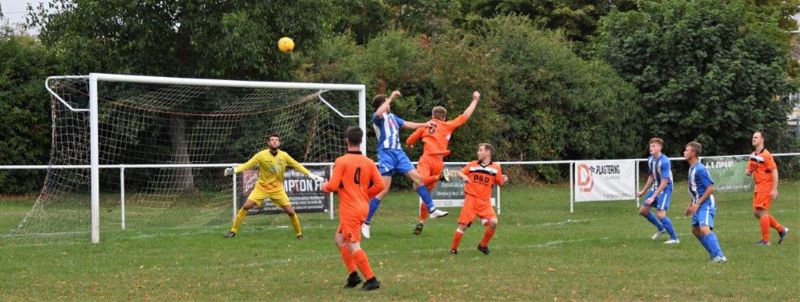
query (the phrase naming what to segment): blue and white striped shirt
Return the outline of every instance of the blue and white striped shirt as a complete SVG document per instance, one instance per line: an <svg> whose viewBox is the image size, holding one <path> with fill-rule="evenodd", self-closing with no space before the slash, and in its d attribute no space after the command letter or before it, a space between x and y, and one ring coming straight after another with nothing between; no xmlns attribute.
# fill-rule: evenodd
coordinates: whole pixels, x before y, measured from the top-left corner
<svg viewBox="0 0 800 302"><path fill-rule="evenodd" d="M696 164L690 167L688 177L688 188L690 196L692 199L693 203L697 203L698 200L714 182L711 179L706 167L698 161ZM708 206L715 209L715 201L712 193L709 197L707 202L703 203L703 206Z"/></svg>
<svg viewBox="0 0 800 302"><path fill-rule="evenodd" d="M373 115L373 125L378 137L378 144L377 149L378 153L385 149L395 149L402 150L402 146L400 142L399 130L401 129L405 122L404 120L390 112L387 112L380 116Z"/></svg>
<svg viewBox="0 0 800 302"><path fill-rule="evenodd" d="M668 157L662 153L658 158L655 158L651 155L648 159L648 173L653 177L654 181L651 190L655 190L661 183L663 181L667 181L667 185L664 189L664 192L672 192L673 184L673 176L671 170L671 164Z"/></svg>

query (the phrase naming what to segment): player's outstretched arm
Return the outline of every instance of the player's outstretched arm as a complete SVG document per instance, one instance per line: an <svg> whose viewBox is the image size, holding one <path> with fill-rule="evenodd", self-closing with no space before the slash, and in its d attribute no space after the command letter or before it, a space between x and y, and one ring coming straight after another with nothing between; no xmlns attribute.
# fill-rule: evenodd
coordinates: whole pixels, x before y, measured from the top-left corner
<svg viewBox="0 0 800 302"><path fill-rule="evenodd" d="M313 179L318 180L314 177L322 178L311 173L311 172L290 156L287 153L284 159L287 163L287 166L292 168L299 172L312 178Z"/></svg>
<svg viewBox="0 0 800 302"><path fill-rule="evenodd" d="M467 119L471 117L477 106L478 102L480 98L480 94L478 91L474 91L472 95L472 100L470 104L465 110L462 114L467 118Z"/></svg>
<svg viewBox="0 0 800 302"><path fill-rule="evenodd" d="M246 163L236 166L233 172L235 173L239 173L257 166L259 161L259 155L258 153L252 157Z"/></svg>
<svg viewBox="0 0 800 302"><path fill-rule="evenodd" d="M419 123L407 121L405 121L402 126L403 128L416 129L426 127L432 127L434 126L433 122L429 121L424 123Z"/></svg>
<svg viewBox="0 0 800 302"><path fill-rule="evenodd" d="M401 94L398 90L394 90L391 94L381 106L375 111L374 116L379 117L383 115L385 113L389 111L390 105L392 101L396 98L401 96Z"/></svg>

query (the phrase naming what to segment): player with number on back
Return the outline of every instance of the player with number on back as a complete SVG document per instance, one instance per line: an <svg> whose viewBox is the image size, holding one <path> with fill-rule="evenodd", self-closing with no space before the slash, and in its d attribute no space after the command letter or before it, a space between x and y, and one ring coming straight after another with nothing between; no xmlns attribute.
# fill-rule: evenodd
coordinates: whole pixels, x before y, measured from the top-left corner
<svg viewBox="0 0 800 302"><path fill-rule="evenodd" d="M492 145L485 143L481 143L478 148L477 153L478 160L471 162L458 172L464 183L465 198L460 215L458 219L458 225L453 237L450 253L454 255L458 253L457 249L466 229L469 227L477 215L480 218L485 227L484 235L476 249L488 256L489 252L488 244L494 235L498 220L490 200L494 184L504 186L508 180L508 177L502 174L501 166L497 163L492 161L492 156L494 149Z"/></svg>
<svg viewBox="0 0 800 302"><path fill-rule="evenodd" d="M348 279L345 287L350 288L357 286L362 281L355 269L359 269L367 280L361 289L368 290L373 290L380 287L380 283L372 272L366 253L360 248L360 227L366 218L369 207L369 199L377 194L384 188L384 183L374 162L360 152L359 147L361 143L363 132L360 128L351 127L346 130L347 154L336 159L330 181L322 186L325 192L339 192L340 223L335 234L335 241L339 249L343 261L349 273Z"/></svg>
<svg viewBox="0 0 800 302"><path fill-rule="evenodd" d="M671 165L668 157L661 152L663 145L663 140L659 138L655 137L650 139L649 144L649 151L651 155L648 158L648 179L643 189L639 192L637 196L643 196L646 191L645 199L641 205L639 213L658 228L657 232L652 235L651 239L656 240L659 236L665 232L669 233L670 239L664 242L664 244L678 244L679 240L670 219L665 215L671 202L671 197L673 185L673 177L671 171ZM656 216L649 210L653 207L656 207Z"/></svg>
<svg viewBox="0 0 800 302"><path fill-rule="evenodd" d="M436 209L428 190L422 183L422 179L403 150L399 137L399 129L404 128L416 129L422 127L431 127L432 123L421 123L407 122L390 112L391 104L397 97L401 96L400 91L393 91L388 98L384 95L378 95L373 98L372 103L375 110L373 117L373 123L378 139L377 143L378 167L385 183L384 189L376 196L371 199L367 218L362 227L362 233L365 238L370 238L370 223L381 202L391 188L392 176L395 172L403 174L413 181L418 195L428 206L430 217L435 218L447 216L447 212Z"/></svg>
<svg viewBox="0 0 800 302"><path fill-rule="evenodd" d="M687 144L683 154L690 166L687 179L689 192L691 200L685 211L685 216L692 216L692 232L709 254L712 262L717 263L722 263L727 261L720 247L716 234L712 231L714 228L714 220L716 212L716 202L713 195L715 188L714 184L705 166L699 162L699 156L702 152L702 145L694 141Z"/></svg>
<svg viewBox="0 0 800 302"><path fill-rule="evenodd" d="M418 162L416 169L422 178L423 185L426 186L429 191L433 190L439 181L449 181L449 172L444 167L444 157L448 156L451 152L448 147L452 134L457 128L465 124L471 116L475 109L480 98L480 92L474 91L472 95L472 100L470 104L464 111L464 112L453 120L447 121L447 110L443 107L437 106L432 109L432 118L430 122L433 126L429 128L419 128L410 136L406 139L406 143L411 149L421 139L424 145L423 149L423 153ZM425 203L421 203L418 222L413 233L418 236L422 231L425 221L429 214L428 208Z"/></svg>
<svg viewBox="0 0 800 302"><path fill-rule="evenodd" d="M277 206L283 208L291 220L297 239L303 239L303 236L299 219L292 206L283 186L286 168L290 167L308 176L315 181L323 182L324 178L314 174L300 164L284 151L280 150L280 138L278 134L271 134L268 138L268 150L263 150L255 154L250 160L234 169L228 167L224 173L226 177L234 173L239 173L257 166L259 170L258 179L246 202L238 212L230 230L225 236L229 238L235 237L242 222L251 208L255 205L261 206L264 199L268 198Z"/></svg>

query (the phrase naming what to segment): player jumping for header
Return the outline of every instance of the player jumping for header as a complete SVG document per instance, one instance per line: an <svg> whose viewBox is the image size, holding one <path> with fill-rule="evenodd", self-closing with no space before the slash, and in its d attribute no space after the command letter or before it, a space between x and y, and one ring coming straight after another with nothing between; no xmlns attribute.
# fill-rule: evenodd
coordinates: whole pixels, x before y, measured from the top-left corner
<svg viewBox="0 0 800 302"><path fill-rule="evenodd" d="M472 95L472 100L470 104L461 115L452 120L447 121L447 110L443 107L437 106L432 109L432 118L430 122L434 126L430 128L418 128L412 135L407 138L406 143L411 148L421 139L423 143L423 153L419 160L416 170L422 178L422 181L429 191L432 191L440 180L445 181L449 181L449 172L444 167L444 157L448 156L451 152L448 147L452 134L455 130L466 123L476 108L481 95L478 91L474 91ZM426 204L422 203L420 207L418 222L413 233L418 236L422 231L429 212Z"/></svg>
<svg viewBox="0 0 800 302"><path fill-rule="evenodd" d="M422 127L431 127L432 123L418 123L405 121L396 115L390 112L391 104L397 97L401 96L400 91L393 91L388 98L384 95L378 95L373 98L372 103L375 110L372 121L378 137L377 151L378 155L378 168L383 178L385 185L384 189L376 196L370 200L369 212L366 220L362 227L362 233L365 238L370 238L370 223L381 202L391 188L392 176L395 172L403 174L413 181L418 194L428 207L431 218L445 217L448 213L435 208L429 190L422 184L422 179L403 150L400 142L399 131L402 128L416 129Z"/></svg>

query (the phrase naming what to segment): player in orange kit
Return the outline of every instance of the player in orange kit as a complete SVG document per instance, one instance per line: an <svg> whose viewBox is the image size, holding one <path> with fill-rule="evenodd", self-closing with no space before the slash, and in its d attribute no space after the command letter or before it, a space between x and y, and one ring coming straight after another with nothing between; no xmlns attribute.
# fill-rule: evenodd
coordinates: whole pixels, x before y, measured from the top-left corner
<svg viewBox="0 0 800 302"><path fill-rule="evenodd" d="M492 190L494 185L504 186L508 180L508 177L502 174L501 166L497 163L492 161L492 156L494 149L492 145L484 143L479 145L477 153L478 160L470 162L458 173L465 183L465 200L458 221L458 226L454 234L450 252L452 254L458 254L457 249L464 232L476 216L480 217L486 228L483 238L476 249L488 256L489 253L488 244L494 235L498 220L490 201Z"/></svg>
<svg viewBox="0 0 800 302"><path fill-rule="evenodd" d="M429 191L432 191L440 180L449 181L449 171L444 170L444 157L448 156L451 152L448 148L449 142L453 132L459 127L465 124L471 116L475 109L480 98L480 92L474 91L472 95L472 100L470 104L461 115L454 119L449 121L447 119L447 110L443 107L437 106L432 109L432 118L430 122L433 126L429 128L417 128L415 132L407 138L406 143L411 148L421 139L424 144L423 149L423 153L418 162L416 169L418 173L422 178L422 183L426 186ZM424 203L420 203L420 210L418 222L413 233L417 236L422 232L425 220L429 217L429 209Z"/></svg>
<svg viewBox="0 0 800 302"><path fill-rule="evenodd" d="M335 235L335 241L340 251L342 259L350 275L347 280L346 287L351 289L363 281L356 271L357 267L367 280L361 289L372 290L380 288L380 283L372 272L366 253L361 249L360 244L361 237L360 230L367 216L369 208L369 200L380 192L384 187L384 182L374 162L359 151L363 133L362 129L355 127L351 127L346 130L347 154L336 159L333 170L333 174L329 181L323 185L323 192L338 192L339 196L340 223Z"/></svg>
<svg viewBox="0 0 800 302"><path fill-rule="evenodd" d="M761 246L770 246L770 240L769 228L770 226L779 232L779 244L785 239L788 229L780 224L774 217L769 214L771 203L778 195L778 168L770 152L765 149L764 142L765 138L762 131L756 131L753 135L751 141L755 151L750 156L750 160L745 172L746 175L754 177L755 187L753 201L754 216L760 220L762 239L755 244Z"/></svg>

